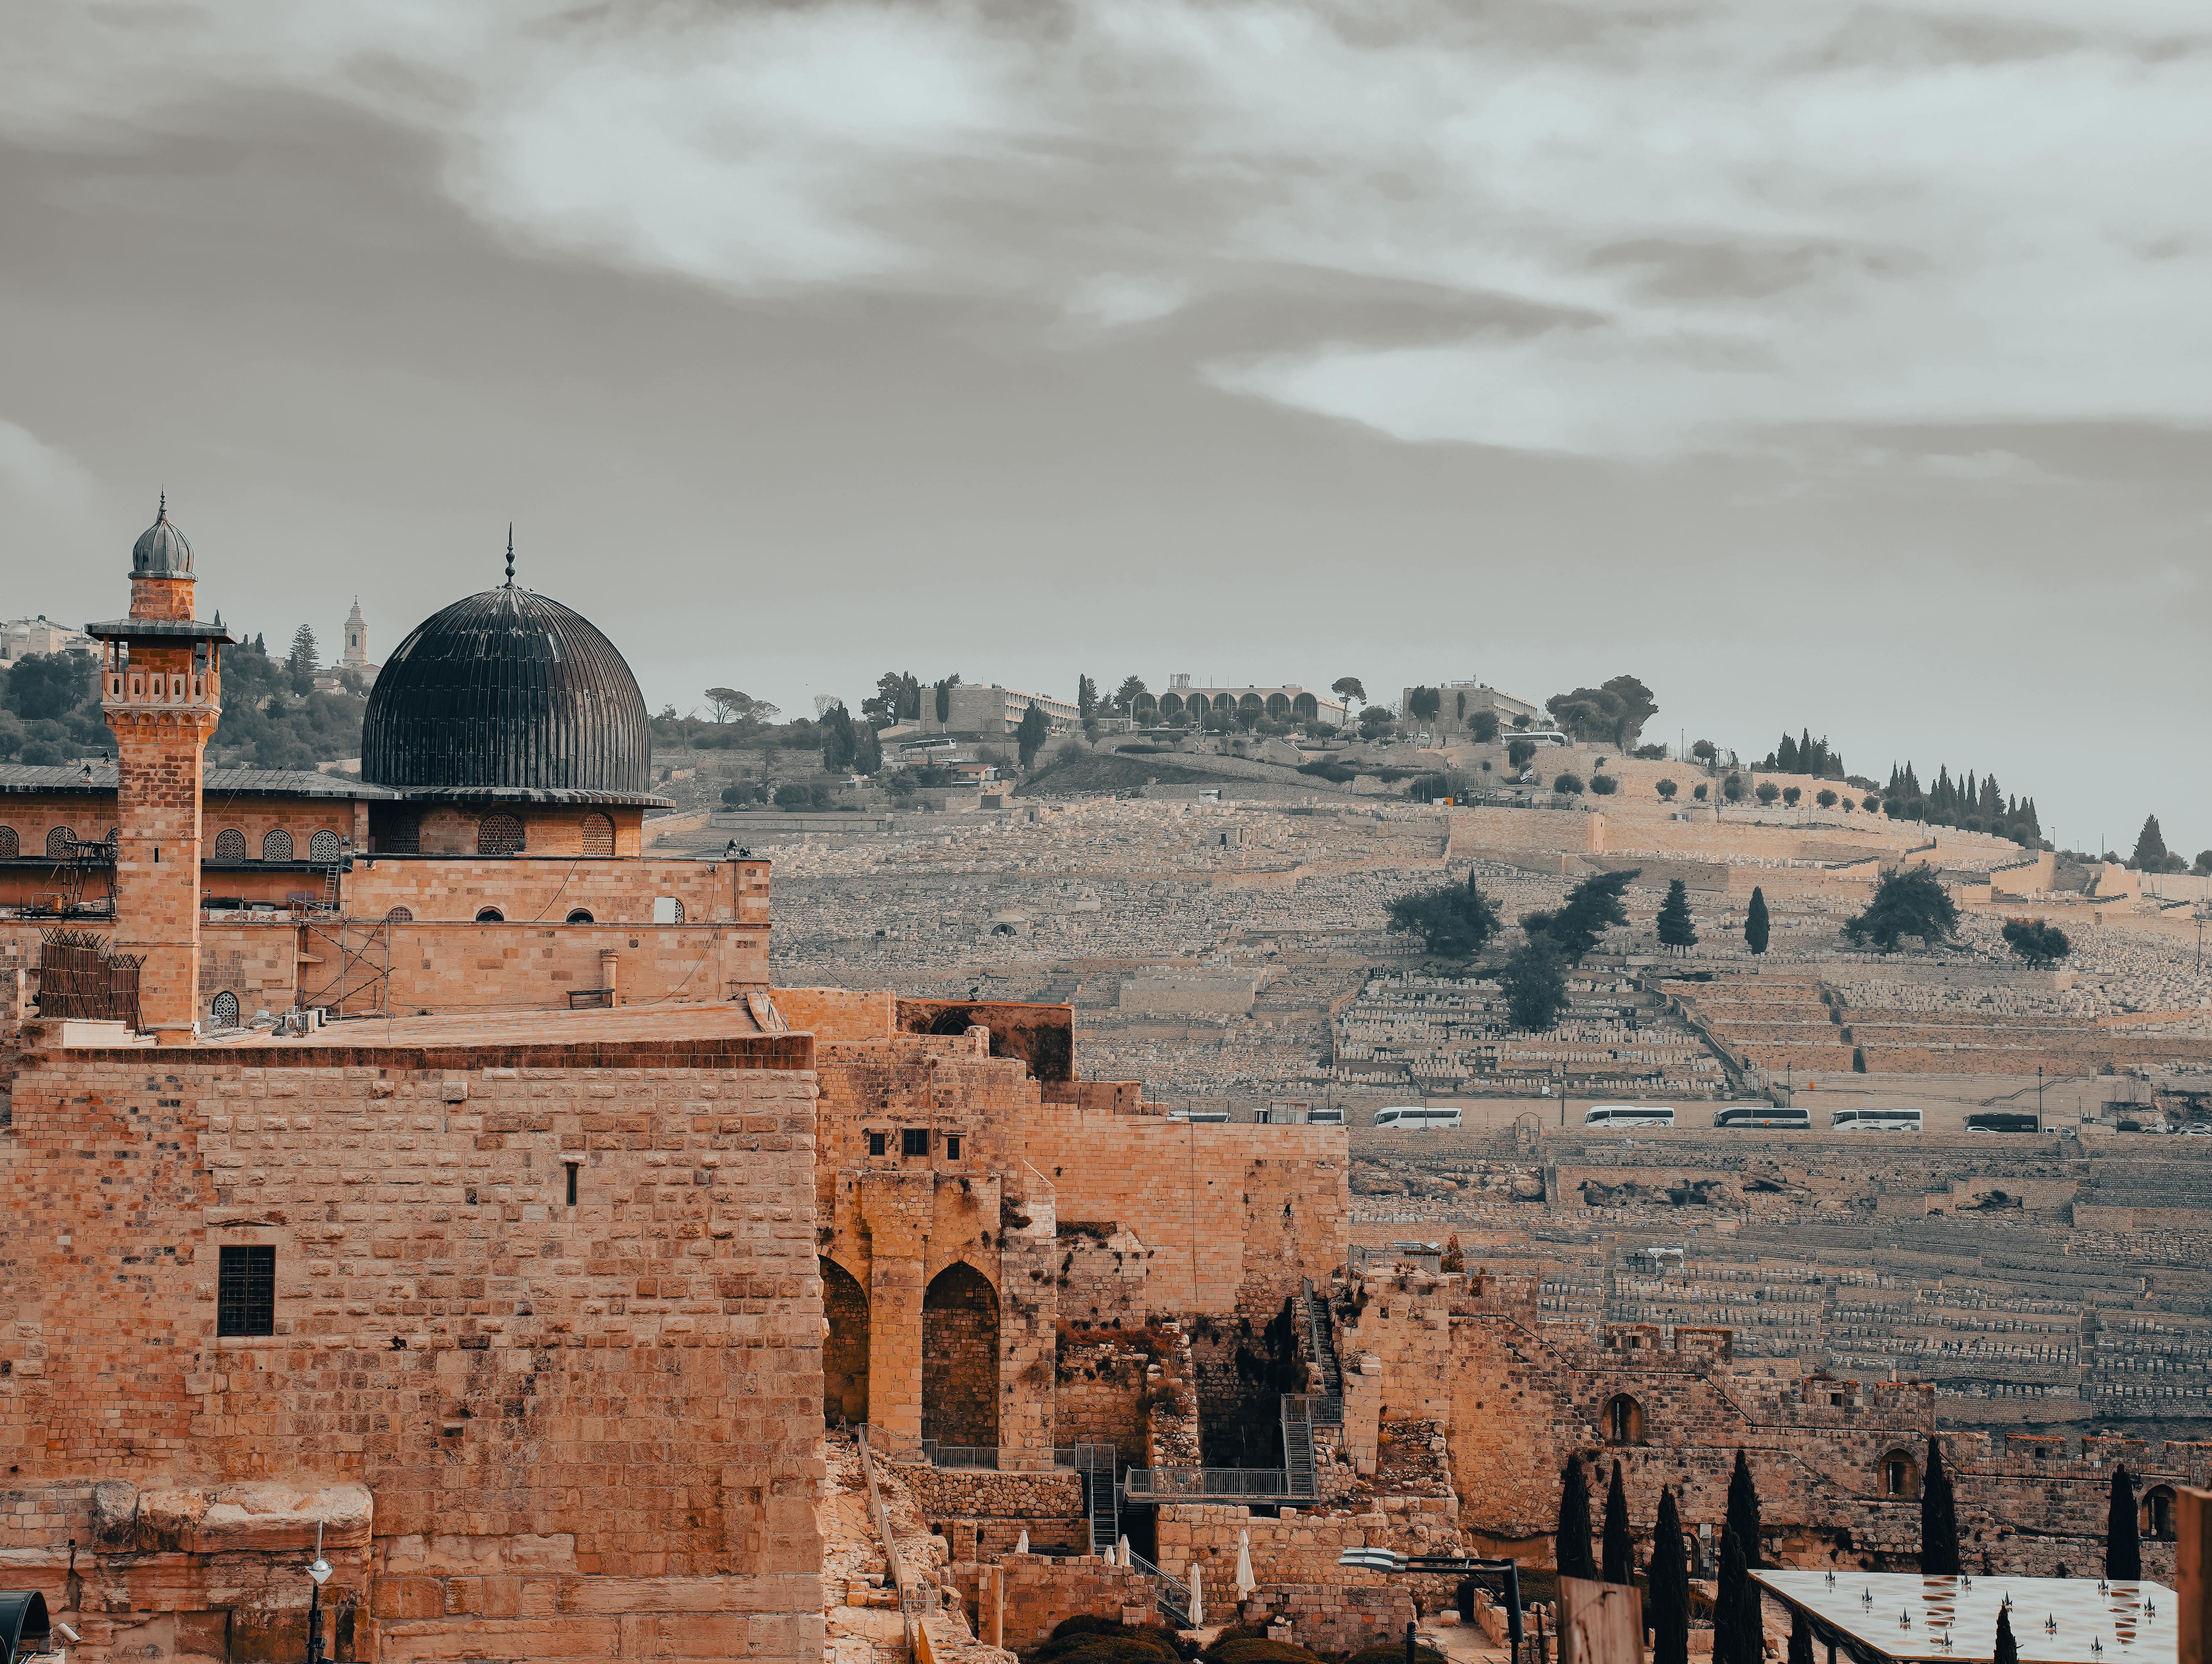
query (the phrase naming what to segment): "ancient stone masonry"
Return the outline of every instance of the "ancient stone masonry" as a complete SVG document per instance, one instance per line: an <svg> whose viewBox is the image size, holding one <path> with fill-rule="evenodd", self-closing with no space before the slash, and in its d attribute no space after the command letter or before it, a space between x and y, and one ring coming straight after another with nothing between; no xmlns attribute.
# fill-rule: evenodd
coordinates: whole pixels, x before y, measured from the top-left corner
<svg viewBox="0 0 2212 1664"><path fill-rule="evenodd" d="M1595 1336L1583 1325L1543 1321L1532 1299L1492 1292L1485 1278L1405 1270L1339 1284L1346 1358L1346 1454L1364 1466L1380 1426L1419 1417L1445 1430L1463 1528L1477 1543L1542 1557L1562 1463L1576 1451L1623 1466L1632 1520L1649 1521L1662 1485L1672 1488L1705 1555L1711 1553L1735 1449L1749 1452L1773 1555L1787 1564L1905 1568L1918 1552L1917 1490L1928 1440L1937 1430L1935 1388L1923 1382L1869 1382L1733 1357L1726 1331L1609 1325ZM2049 1575L2057 1564L2089 1565L2100 1548L2110 1463L2121 1458L2151 1488L2191 1483L2203 1466L2201 1444L2084 1439L2077 1459L2058 1441L2008 1442L1963 1429L1944 1434L1969 1560L1997 1570ZM2146 1546L2147 1566L2172 1552L2156 1542Z"/></svg>
<svg viewBox="0 0 2212 1664"><path fill-rule="evenodd" d="M6 1523L40 1553L25 1572L63 1600L61 1538L90 1546L76 1570L124 1579L129 1564L166 1567L157 1585L130 1572L126 1599L85 1610L93 1655L229 1625L231 1657L299 1649L306 1588L264 1568L241 1589L228 1556L311 1545L316 1519L360 1521L334 1588L353 1656L447 1655L463 1635L544 1657L651 1652L684 1631L726 1656L819 1656L820 1301L811 1240L814 1092L804 1039L323 1047L308 1043L210 1054L62 1048L53 1024L33 1025L15 1091L0 1248L11 1266L0 1417L18 1491L47 1498ZM232 1310L230 1260L269 1251L265 1315ZM295 1508L254 1534L267 1501L228 1497L252 1480L337 1499ZM191 1532L158 1525L164 1507L205 1516Z"/></svg>

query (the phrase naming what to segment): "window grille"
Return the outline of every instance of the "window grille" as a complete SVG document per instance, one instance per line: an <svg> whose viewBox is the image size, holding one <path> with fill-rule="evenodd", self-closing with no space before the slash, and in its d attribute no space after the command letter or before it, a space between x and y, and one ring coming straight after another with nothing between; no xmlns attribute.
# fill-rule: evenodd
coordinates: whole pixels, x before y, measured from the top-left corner
<svg viewBox="0 0 2212 1664"><path fill-rule="evenodd" d="M313 833L309 844L309 859L318 864L335 864L342 859L343 845L339 835L325 829Z"/></svg>
<svg viewBox="0 0 2212 1664"><path fill-rule="evenodd" d="M212 859L218 863L243 862L248 859L247 844L242 829L228 828L218 832L212 844Z"/></svg>
<svg viewBox="0 0 2212 1664"><path fill-rule="evenodd" d="M525 845L522 824L517 817L504 813L486 815L478 823L477 852L480 855L507 856L520 853Z"/></svg>
<svg viewBox="0 0 2212 1664"><path fill-rule="evenodd" d="M581 854L589 857L611 857L614 853L614 829L611 817L604 814L592 813L586 816L581 823Z"/></svg>
<svg viewBox="0 0 2212 1664"><path fill-rule="evenodd" d="M262 859L265 861L289 861L295 859L295 845L289 832L280 829L270 831L263 839Z"/></svg>
<svg viewBox="0 0 2212 1664"><path fill-rule="evenodd" d="M234 1028L238 1026L240 1012L240 1003L235 993L228 991L217 993L211 1004L211 1016L213 1025L218 1028Z"/></svg>
<svg viewBox="0 0 2212 1664"><path fill-rule="evenodd" d="M12 826L0 826L0 859L17 857L20 853L20 844L19 835Z"/></svg>
<svg viewBox="0 0 2212 1664"><path fill-rule="evenodd" d="M930 1131L925 1128L906 1128L902 1132L902 1154L906 1157L927 1157L930 1150Z"/></svg>
<svg viewBox="0 0 2212 1664"><path fill-rule="evenodd" d="M76 835L71 829L65 827L54 827L48 831L45 845L46 853L49 858L65 859L70 855L76 843Z"/></svg>
<svg viewBox="0 0 2212 1664"><path fill-rule="evenodd" d="M274 1300L275 1250L273 1246L227 1245L221 1247L219 1259L217 1332L219 1335L263 1336L274 1334Z"/></svg>

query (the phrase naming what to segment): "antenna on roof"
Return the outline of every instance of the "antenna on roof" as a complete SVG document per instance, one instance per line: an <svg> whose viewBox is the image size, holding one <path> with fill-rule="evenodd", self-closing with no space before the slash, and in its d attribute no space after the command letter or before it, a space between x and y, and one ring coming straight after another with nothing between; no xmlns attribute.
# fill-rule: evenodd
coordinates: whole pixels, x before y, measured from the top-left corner
<svg viewBox="0 0 2212 1664"><path fill-rule="evenodd" d="M514 587L514 528L510 521L506 555L506 587Z"/></svg>

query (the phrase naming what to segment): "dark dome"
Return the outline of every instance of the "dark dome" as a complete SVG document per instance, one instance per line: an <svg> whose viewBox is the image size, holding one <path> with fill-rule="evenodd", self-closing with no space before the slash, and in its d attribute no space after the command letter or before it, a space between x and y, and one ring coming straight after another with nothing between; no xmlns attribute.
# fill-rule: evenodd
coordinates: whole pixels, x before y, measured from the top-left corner
<svg viewBox="0 0 2212 1664"><path fill-rule="evenodd" d="M133 576L190 576L192 572L192 551L184 535L167 519L165 493L155 523L137 538L132 552Z"/></svg>
<svg viewBox="0 0 2212 1664"><path fill-rule="evenodd" d="M409 791L598 793L646 799L650 789L651 738L646 702L623 657L589 621L558 602L510 585L456 601L418 626L386 661L370 694L363 725L362 777L368 782Z"/></svg>

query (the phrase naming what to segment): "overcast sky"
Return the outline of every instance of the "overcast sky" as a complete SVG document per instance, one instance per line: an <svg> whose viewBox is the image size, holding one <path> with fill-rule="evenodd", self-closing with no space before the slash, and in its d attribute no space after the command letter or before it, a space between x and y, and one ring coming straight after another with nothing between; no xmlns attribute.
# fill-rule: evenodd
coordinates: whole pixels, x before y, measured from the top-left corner
<svg viewBox="0 0 2212 1664"><path fill-rule="evenodd" d="M496 581L510 519L523 580L592 616L626 653L655 709L726 683L797 710L893 667L1072 695L1076 674L1399 686L1472 675L1534 699L1628 671L1656 690L1661 731L1763 754L1784 728L1828 733L1856 773L1992 768L2067 845L2130 844L2146 811L2186 853L2212 843L2212 774L2202 765L2212 468L2212 11L2199 0L1699 0L913 4L148 3L13 0L0 84L0 612L108 616L160 489L197 548L205 610L277 640L305 619L330 643L357 592L380 649L448 599Z"/></svg>

